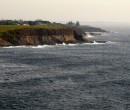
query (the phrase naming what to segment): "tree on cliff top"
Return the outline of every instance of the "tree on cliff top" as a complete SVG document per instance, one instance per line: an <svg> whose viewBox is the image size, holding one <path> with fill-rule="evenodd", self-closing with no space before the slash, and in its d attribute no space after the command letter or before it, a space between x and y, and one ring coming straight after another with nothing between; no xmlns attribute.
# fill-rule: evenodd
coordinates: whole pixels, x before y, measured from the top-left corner
<svg viewBox="0 0 130 110"><path fill-rule="evenodd" d="M78 20L76 23L76 26L80 26L80 24Z"/></svg>
<svg viewBox="0 0 130 110"><path fill-rule="evenodd" d="M80 26L80 24L78 20L76 23L74 23L71 21L70 20L67 24L67 25L72 26Z"/></svg>

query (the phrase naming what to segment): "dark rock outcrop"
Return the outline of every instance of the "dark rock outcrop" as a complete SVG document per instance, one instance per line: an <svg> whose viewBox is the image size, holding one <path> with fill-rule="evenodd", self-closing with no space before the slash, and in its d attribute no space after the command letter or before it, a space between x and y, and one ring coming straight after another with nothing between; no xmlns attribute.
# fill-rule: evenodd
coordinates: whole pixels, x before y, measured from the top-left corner
<svg viewBox="0 0 130 110"><path fill-rule="evenodd" d="M107 32L107 31L100 28L94 27L83 25L78 27L84 32Z"/></svg>

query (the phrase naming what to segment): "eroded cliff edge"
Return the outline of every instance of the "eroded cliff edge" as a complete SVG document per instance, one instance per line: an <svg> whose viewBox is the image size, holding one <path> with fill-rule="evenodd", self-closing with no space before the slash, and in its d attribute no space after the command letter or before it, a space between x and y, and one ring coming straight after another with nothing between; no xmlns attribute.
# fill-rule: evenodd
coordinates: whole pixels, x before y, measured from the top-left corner
<svg viewBox="0 0 130 110"><path fill-rule="evenodd" d="M10 30L6 32L1 33L0 38L0 46L10 46L27 45L46 45L44 44L51 45L60 44L64 42L65 43L81 43L86 42L86 43L90 41L86 40L83 40L82 35L77 34L77 32L71 28L64 28L52 29L36 28L23 28L25 29L20 29Z"/></svg>

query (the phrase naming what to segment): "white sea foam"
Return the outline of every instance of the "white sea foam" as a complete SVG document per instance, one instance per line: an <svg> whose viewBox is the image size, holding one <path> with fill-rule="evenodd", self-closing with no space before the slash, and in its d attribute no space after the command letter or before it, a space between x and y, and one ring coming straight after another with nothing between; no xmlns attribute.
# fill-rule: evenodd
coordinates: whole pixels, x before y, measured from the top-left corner
<svg viewBox="0 0 130 110"><path fill-rule="evenodd" d="M93 43L84 43L84 45L98 45L111 44L115 44L116 42L109 41L102 43L103 42L98 42L94 41Z"/></svg>
<svg viewBox="0 0 130 110"><path fill-rule="evenodd" d="M29 47L24 45L22 46L12 46L2 47L5 48L24 48Z"/></svg>
<svg viewBox="0 0 130 110"><path fill-rule="evenodd" d="M68 43L70 44L61 43L63 44L50 45L44 45L32 46L28 46L24 45L20 46L13 46L1 47L4 48L46 48L58 46L74 46L78 44L74 44Z"/></svg>
<svg viewBox="0 0 130 110"><path fill-rule="evenodd" d="M85 37L84 35L84 39L96 37L88 33L87 32Z"/></svg>
<svg viewBox="0 0 130 110"><path fill-rule="evenodd" d="M117 42L108 41L105 43L110 44L115 44Z"/></svg>
<svg viewBox="0 0 130 110"><path fill-rule="evenodd" d="M89 38L93 38L94 36L89 34L87 37Z"/></svg>
<svg viewBox="0 0 130 110"><path fill-rule="evenodd" d="M59 46L68 45L63 42L62 44L56 44L56 46Z"/></svg>
<svg viewBox="0 0 130 110"><path fill-rule="evenodd" d="M71 43L67 44L63 43L63 44L49 45L44 45L32 46L28 46L24 45L20 46L15 46L1 47L4 48L46 48L58 46L71 46L82 45L82 44L75 43L77 44L75 44ZM96 45L109 44L113 44L117 42L108 41L106 42L101 42L95 41L92 43L83 43L83 45Z"/></svg>
<svg viewBox="0 0 130 110"><path fill-rule="evenodd" d="M98 45L107 44L105 43L100 43L95 41L92 43L88 43L89 45ZM87 43L86 43L86 44L87 44Z"/></svg>
<svg viewBox="0 0 130 110"><path fill-rule="evenodd" d="M108 42L102 43L94 41L93 43L85 43L82 45L103 45L107 43Z"/></svg>
<svg viewBox="0 0 130 110"><path fill-rule="evenodd" d="M68 44L68 46L75 46L79 44L77 44Z"/></svg>
<svg viewBox="0 0 130 110"><path fill-rule="evenodd" d="M31 48L43 48L52 47L54 46L48 45L39 45L37 46L31 46Z"/></svg>
<svg viewBox="0 0 130 110"><path fill-rule="evenodd" d="M56 44L56 46L73 46L78 45L73 43L65 44L67 43L63 43L61 44Z"/></svg>
<svg viewBox="0 0 130 110"><path fill-rule="evenodd" d="M101 42L102 43L94 41L95 42L91 44L115 44L117 42L108 41L103 43Z"/></svg>
<svg viewBox="0 0 130 110"><path fill-rule="evenodd" d="M94 44L97 44L95 45L102 44L106 44L106 41L105 43L101 43L94 41L93 45Z"/></svg>
<svg viewBox="0 0 130 110"><path fill-rule="evenodd" d="M61 45L66 45L63 41L63 44Z"/></svg>
<svg viewBox="0 0 130 110"><path fill-rule="evenodd" d="M42 48L49 47L53 47L49 45L43 45L33 46L29 46L23 45L21 46L14 46L2 47L5 48Z"/></svg>

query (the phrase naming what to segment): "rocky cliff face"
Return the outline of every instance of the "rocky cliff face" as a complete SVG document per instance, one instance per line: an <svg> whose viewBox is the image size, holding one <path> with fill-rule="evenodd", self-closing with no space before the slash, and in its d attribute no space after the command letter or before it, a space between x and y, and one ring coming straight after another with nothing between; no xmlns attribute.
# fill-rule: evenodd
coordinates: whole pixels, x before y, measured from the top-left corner
<svg viewBox="0 0 130 110"><path fill-rule="evenodd" d="M82 36L79 36L76 32L69 28L53 29L39 29L41 28L37 29L38 28L31 29L27 28L25 29L21 29L13 30L6 32L2 33L0 37L0 46L4 46L17 45L42 45L46 44L51 45L55 45L56 43L60 43L59 44L64 42L65 43L70 43L83 42ZM86 42L88 41L83 41Z"/></svg>
<svg viewBox="0 0 130 110"><path fill-rule="evenodd" d="M11 46L11 43L1 38L0 39L0 46Z"/></svg>

